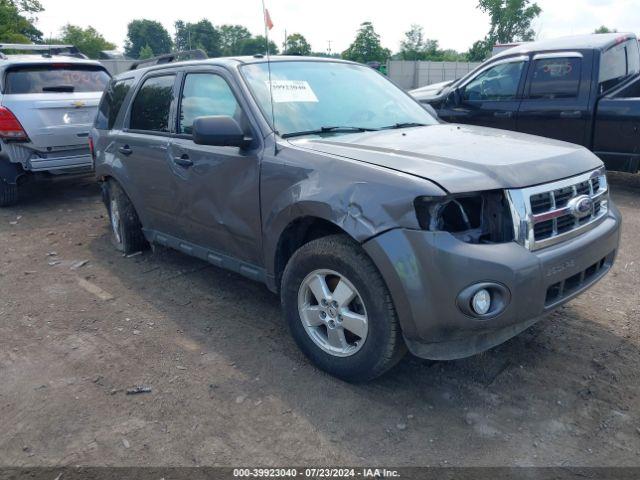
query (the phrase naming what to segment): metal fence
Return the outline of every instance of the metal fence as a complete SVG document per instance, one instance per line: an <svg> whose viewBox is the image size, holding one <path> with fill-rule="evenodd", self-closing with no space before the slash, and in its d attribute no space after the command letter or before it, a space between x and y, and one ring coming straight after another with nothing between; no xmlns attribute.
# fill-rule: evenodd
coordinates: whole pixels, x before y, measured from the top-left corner
<svg viewBox="0 0 640 480"><path fill-rule="evenodd" d="M454 80L463 76L481 64L478 62L444 62L422 61L409 61L391 60L388 65L388 77L402 88L409 90L436 83L449 80Z"/></svg>

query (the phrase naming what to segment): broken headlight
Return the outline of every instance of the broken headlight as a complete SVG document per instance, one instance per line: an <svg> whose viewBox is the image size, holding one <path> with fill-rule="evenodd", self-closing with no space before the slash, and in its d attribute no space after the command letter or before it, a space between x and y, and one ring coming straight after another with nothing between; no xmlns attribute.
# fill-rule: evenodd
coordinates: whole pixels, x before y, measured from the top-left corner
<svg viewBox="0 0 640 480"><path fill-rule="evenodd" d="M422 229L430 231L439 231L451 233L462 241L469 243L502 243L512 241L514 237L512 217L503 191L492 191L474 194L453 195L442 197L420 197L416 199L415 204L417 218Z"/></svg>

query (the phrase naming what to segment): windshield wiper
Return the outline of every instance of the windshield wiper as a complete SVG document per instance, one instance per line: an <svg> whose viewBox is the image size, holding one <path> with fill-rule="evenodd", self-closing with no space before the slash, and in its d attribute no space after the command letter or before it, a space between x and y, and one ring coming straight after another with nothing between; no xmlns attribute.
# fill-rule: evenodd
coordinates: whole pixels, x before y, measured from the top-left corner
<svg viewBox="0 0 640 480"><path fill-rule="evenodd" d="M75 87L71 85L59 85L57 86L47 86L42 88L43 93L44 92L55 92L68 93L72 93L75 91Z"/></svg>
<svg viewBox="0 0 640 480"><path fill-rule="evenodd" d="M393 125L385 127L382 127L381 130L392 129L400 129L414 127L428 126L428 124L421 123L415 122L403 122L401 123L397 123Z"/></svg>
<svg viewBox="0 0 640 480"><path fill-rule="evenodd" d="M318 129L305 131L286 133L281 135L282 138L288 138L300 136L319 134L326 133L361 132L376 131L379 129L351 126L326 126Z"/></svg>

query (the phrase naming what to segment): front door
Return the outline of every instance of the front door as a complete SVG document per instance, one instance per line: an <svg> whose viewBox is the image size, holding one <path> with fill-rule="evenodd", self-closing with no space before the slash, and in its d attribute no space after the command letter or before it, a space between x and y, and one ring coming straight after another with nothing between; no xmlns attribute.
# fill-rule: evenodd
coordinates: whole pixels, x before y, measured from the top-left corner
<svg viewBox="0 0 640 480"><path fill-rule="evenodd" d="M443 120L454 123L465 123L515 131L518 108L520 104L520 98L519 94L524 74L528 62L526 57L515 57L517 58L504 60L478 73L475 77L459 88L459 98L457 104L449 102L439 111L439 115Z"/></svg>
<svg viewBox="0 0 640 480"><path fill-rule="evenodd" d="M234 92L223 71L213 70L204 71L195 70L185 72L178 109L177 132L170 145L170 154L180 169L176 177L179 215L185 230L185 240L197 245L254 265L262 265L261 246L261 223L259 193L260 144L241 105L239 92ZM256 139L247 148L196 145L192 138L192 127L195 119L204 116L228 116L234 118L243 128L248 136L252 136Z"/></svg>

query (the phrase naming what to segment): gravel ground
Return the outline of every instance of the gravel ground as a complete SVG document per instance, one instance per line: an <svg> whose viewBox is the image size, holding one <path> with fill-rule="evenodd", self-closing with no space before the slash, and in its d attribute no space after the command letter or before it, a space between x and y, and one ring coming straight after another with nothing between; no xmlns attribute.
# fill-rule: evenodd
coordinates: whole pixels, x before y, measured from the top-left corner
<svg viewBox="0 0 640 480"><path fill-rule="evenodd" d="M161 250L124 258L111 247L105 212L92 179L69 179L34 186L31 195L16 207L0 210L0 464L13 466L88 465L194 466L199 465L264 465L523 466L640 466L640 292L640 176L611 175L613 196L624 215L623 242L615 269L597 286L513 340L482 355L456 362L426 362L409 356L385 377L367 385L349 385L319 372L305 361L284 329L278 299L263 286L173 251ZM152 393L127 395L126 390L137 385L149 386Z"/></svg>

